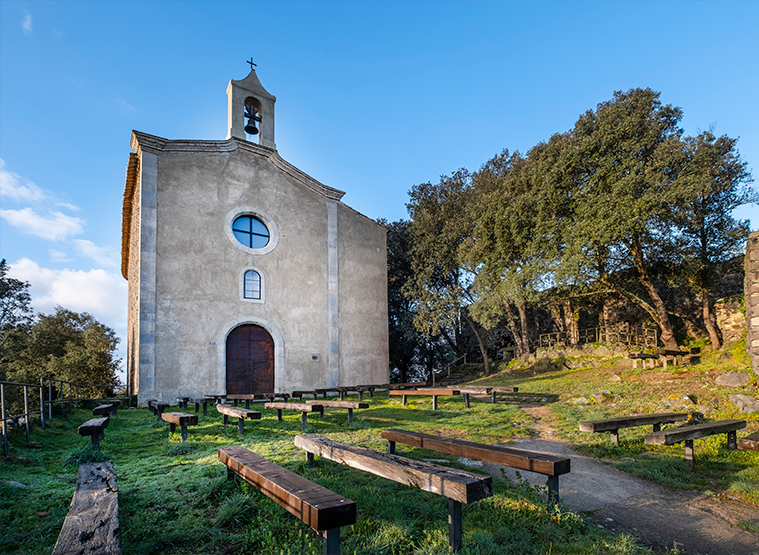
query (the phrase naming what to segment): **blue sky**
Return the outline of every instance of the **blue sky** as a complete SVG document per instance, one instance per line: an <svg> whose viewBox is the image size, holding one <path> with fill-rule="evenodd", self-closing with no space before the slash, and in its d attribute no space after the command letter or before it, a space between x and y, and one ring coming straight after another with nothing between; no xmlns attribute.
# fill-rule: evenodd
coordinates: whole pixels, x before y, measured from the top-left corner
<svg viewBox="0 0 759 555"><path fill-rule="evenodd" d="M93 314L125 337L127 282L120 276L121 208L131 129L173 139L225 139L226 130L226 87L230 79L244 79L253 56L261 82L276 98L276 142L280 156L321 182L346 192L343 201L371 218L405 219L408 189L463 167L473 170L504 148L525 151L557 132L567 131L583 112L612 97L614 91L647 86L662 93L661 101L682 107L685 133L694 134L713 126L716 133L739 138L738 149L757 177L759 158L759 2L496 2L430 1L298 2L64 1L0 1L0 255L12 265L12 275L30 282L34 309L50 313L56 304ZM759 208L753 204L737 213L759 227Z"/></svg>

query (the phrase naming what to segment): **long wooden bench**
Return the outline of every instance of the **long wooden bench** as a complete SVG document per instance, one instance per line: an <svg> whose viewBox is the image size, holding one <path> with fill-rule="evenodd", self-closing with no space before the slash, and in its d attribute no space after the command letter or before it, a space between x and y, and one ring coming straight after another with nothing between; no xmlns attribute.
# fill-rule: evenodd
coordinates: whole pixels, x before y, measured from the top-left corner
<svg viewBox="0 0 759 555"><path fill-rule="evenodd" d="M148 400L147 403L149 409L153 414L157 415L158 420L161 420L163 412L171 406L167 403L160 402L156 400Z"/></svg>
<svg viewBox="0 0 759 555"><path fill-rule="evenodd" d="M746 450L755 451L759 452L759 431L750 435L742 437L738 441L738 448L742 450Z"/></svg>
<svg viewBox="0 0 759 555"><path fill-rule="evenodd" d="M301 402L304 395L309 395L316 399L319 394L314 390L297 390L290 393L291 397L296 398Z"/></svg>
<svg viewBox="0 0 759 555"><path fill-rule="evenodd" d="M356 524L356 506L354 502L273 463L241 446L232 446L218 449L219 460L227 466L228 479L238 476L275 501L322 536L324 544L323 555L339 555L340 547L340 527Z"/></svg>
<svg viewBox="0 0 759 555"><path fill-rule="evenodd" d="M109 416L90 419L78 427L78 433L82 436L90 436L93 450L99 450L99 442L104 439L104 429L109 425Z"/></svg>
<svg viewBox="0 0 759 555"><path fill-rule="evenodd" d="M548 500L555 503L559 500L559 476L570 472L570 458L495 445L489 445L398 429L388 429L382 431L382 438L388 441L388 453L395 454L395 442L457 456L483 461L541 474L547 477Z"/></svg>
<svg viewBox="0 0 759 555"><path fill-rule="evenodd" d="M623 417L591 421L584 421L579 423L579 430L585 432L599 433L606 432L611 432L611 440L613 444L619 445L619 429L649 425L653 425L653 432L659 432L662 424L686 421L689 417L689 413L655 413L653 414L635 415Z"/></svg>
<svg viewBox="0 0 759 555"><path fill-rule="evenodd" d="M275 403L267 403L263 406L267 409L276 409L278 421L282 421L282 411L285 410L301 412L302 430L305 431L307 424L307 413L316 412L322 417L324 413L324 408L322 404L311 404L293 403L277 402Z"/></svg>
<svg viewBox="0 0 759 555"><path fill-rule="evenodd" d="M439 388L425 388L421 389L409 390L404 389L400 390L389 390L389 396L402 396L402 405L407 406L407 396L411 395L418 396L432 396L433 410L437 410L438 406L438 396L456 396L460 395L460 391L455 389Z"/></svg>
<svg viewBox="0 0 759 555"><path fill-rule="evenodd" d="M113 403L106 404L102 404L92 409L93 416L108 416L112 414L115 416L117 411L116 410L117 405Z"/></svg>
<svg viewBox="0 0 759 555"><path fill-rule="evenodd" d="M723 433L727 434L727 445L729 449L737 449L737 442L736 438L738 430L746 427L746 420L725 420L715 422L650 433L645 435L645 443L651 445L673 445L677 443L684 442L685 446L685 458L691 467L694 465L694 452L693 441L700 438Z"/></svg>
<svg viewBox="0 0 759 555"><path fill-rule="evenodd" d="M111 462L81 464L79 468L76 489L52 554L61 555L87 554L92 555L118 555L122 554L118 505L118 489L114 470Z"/></svg>
<svg viewBox="0 0 759 555"><path fill-rule="evenodd" d="M306 451L309 463L313 464L315 455L407 485L413 486L448 498L449 516L449 550L458 551L462 546L463 519L461 503L468 504L493 495L492 477L454 469L389 454L379 453L360 447L340 443L312 434L295 436L294 442L296 446Z"/></svg>
<svg viewBox="0 0 759 555"><path fill-rule="evenodd" d="M198 398L190 399L190 402L195 405L195 413L198 414L199 412L201 403L203 407L203 416L207 416L207 404L216 402L214 400L204 397L202 398Z"/></svg>
<svg viewBox="0 0 759 555"><path fill-rule="evenodd" d="M343 408L348 410L348 419L349 423L353 423L353 410L364 409L370 408L367 403L347 401L307 400L305 404L314 405L320 405L326 408Z"/></svg>
<svg viewBox="0 0 759 555"><path fill-rule="evenodd" d="M642 368L646 369L646 360L651 360L650 364L652 369L654 366L656 361L659 357L658 355L639 352L640 353L630 353L627 357L633 361L632 368L636 370L638 360L641 360Z"/></svg>
<svg viewBox="0 0 759 555"><path fill-rule="evenodd" d="M223 415L223 424L226 428L228 424L228 419L230 415L234 418L238 418L238 435L244 435L244 423L245 419L257 420L261 418L261 412L231 406L226 404L217 404L216 407L218 412Z"/></svg>
<svg viewBox="0 0 759 555"><path fill-rule="evenodd" d="M236 407L239 401L245 401L245 409L249 409L251 403L258 403L275 402L276 399L281 399L286 402L290 397L290 393L279 393L269 392L267 393L241 394L230 394L226 396L227 402L232 401L233 405Z"/></svg>
<svg viewBox="0 0 759 555"><path fill-rule="evenodd" d="M466 406L469 407L469 394L491 395L491 403L496 404L497 393L517 393L519 389L518 387L506 386L488 386L468 385L454 386L449 384L448 389L456 389L460 391L464 397Z"/></svg>
<svg viewBox="0 0 759 555"><path fill-rule="evenodd" d="M197 425L198 421L198 416L195 414L191 414L175 412L161 414L162 419L170 424L170 429L171 433L174 433L178 424L181 429L181 439L183 443L188 440L188 434L187 427L190 425Z"/></svg>

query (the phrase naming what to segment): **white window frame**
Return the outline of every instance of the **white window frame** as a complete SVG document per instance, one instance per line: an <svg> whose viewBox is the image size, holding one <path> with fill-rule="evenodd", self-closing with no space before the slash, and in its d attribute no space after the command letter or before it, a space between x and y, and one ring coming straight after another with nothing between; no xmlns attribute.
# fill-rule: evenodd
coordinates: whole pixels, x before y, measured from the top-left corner
<svg viewBox="0 0 759 555"><path fill-rule="evenodd" d="M259 268L250 266L251 267L246 267L240 272L238 281L239 285L239 297L241 301L246 302L263 304L265 301L265 293L266 289L265 286L266 281L265 274ZM245 298L245 276L246 272L251 270L257 272L260 277L260 299L255 299Z"/></svg>
<svg viewBox="0 0 759 555"><path fill-rule="evenodd" d="M277 245L280 237L277 225L269 215L263 211L255 207L237 207L229 212L225 218L224 229L226 234L234 246L248 254L261 255L271 252ZM261 221L267 228L270 234L269 242L263 248L251 248L244 245L236 238L232 230L232 225L236 219L241 216L251 216Z"/></svg>

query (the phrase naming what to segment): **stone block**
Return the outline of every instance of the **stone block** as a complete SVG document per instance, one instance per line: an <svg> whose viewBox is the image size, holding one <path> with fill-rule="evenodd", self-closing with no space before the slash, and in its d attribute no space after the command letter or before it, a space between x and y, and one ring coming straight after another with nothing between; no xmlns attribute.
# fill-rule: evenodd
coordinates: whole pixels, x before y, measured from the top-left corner
<svg viewBox="0 0 759 555"><path fill-rule="evenodd" d="M730 402L734 404L742 414L752 414L759 413L759 399L744 395L738 394L730 395Z"/></svg>
<svg viewBox="0 0 759 555"><path fill-rule="evenodd" d="M749 378L748 374L741 372L731 371L717 377L715 381L716 384L729 387L739 387L743 385L747 382Z"/></svg>

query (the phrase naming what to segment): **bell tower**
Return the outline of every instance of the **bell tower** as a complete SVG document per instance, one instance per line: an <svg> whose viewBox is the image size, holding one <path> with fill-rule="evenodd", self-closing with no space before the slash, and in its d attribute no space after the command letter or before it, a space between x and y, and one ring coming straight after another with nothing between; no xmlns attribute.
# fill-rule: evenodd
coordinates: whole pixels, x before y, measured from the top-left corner
<svg viewBox="0 0 759 555"><path fill-rule="evenodd" d="M255 64L251 63L251 71L244 80L230 80L227 90L228 100L228 128L227 139L234 138L255 142L265 147L276 149L274 138L274 106L277 99L265 90L261 84L253 67Z"/></svg>

